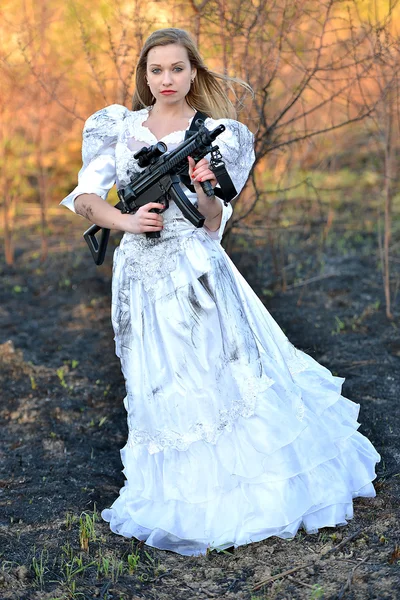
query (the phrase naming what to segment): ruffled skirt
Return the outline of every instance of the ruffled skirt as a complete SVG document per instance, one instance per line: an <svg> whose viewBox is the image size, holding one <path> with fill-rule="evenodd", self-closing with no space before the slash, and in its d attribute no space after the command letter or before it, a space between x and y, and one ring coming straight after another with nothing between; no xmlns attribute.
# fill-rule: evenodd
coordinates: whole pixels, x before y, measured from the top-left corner
<svg viewBox="0 0 400 600"><path fill-rule="evenodd" d="M203 230L194 230L177 218L158 241L149 241L143 236L125 236L114 257L112 316L116 345L126 383L129 438L121 453L126 482L112 506L101 513L115 533L145 541L147 545L188 555L204 554L208 549L243 545L272 536L292 538L301 526L310 534L322 527L344 525L353 515L353 497L374 497L375 464L381 459L369 440L357 431L359 406L341 394L344 378L333 376L329 370L293 346L218 243Z"/></svg>

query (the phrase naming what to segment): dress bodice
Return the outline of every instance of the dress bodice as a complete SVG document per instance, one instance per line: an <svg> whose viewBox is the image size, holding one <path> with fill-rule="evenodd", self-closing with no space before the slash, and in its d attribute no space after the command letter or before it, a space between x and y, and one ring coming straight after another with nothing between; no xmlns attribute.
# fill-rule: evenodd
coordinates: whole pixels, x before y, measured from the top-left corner
<svg viewBox="0 0 400 600"><path fill-rule="evenodd" d="M78 176L78 186L60 203L75 211L74 201L77 196L83 193L95 193L105 199L114 182L119 187L127 186L133 173L142 171L133 155L144 146L148 147L158 141L165 142L170 153L184 140L185 130L175 131L158 140L147 126L143 125L149 116L149 107L136 111L131 111L120 105L112 105L98 111L88 118L84 126L82 152L83 165ZM218 119L207 118L205 122L206 128L213 129L221 123L227 128L218 138L217 143L229 174L238 192L243 188L254 160L253 135L243 123L230 119ZM217 232L210 232L215 239L221 240L226 223L232 213L232 205L226 206L221 200L222 212L221 226ZM195 194L182 185L183 190L193 204L198 200ZM173 218L172 211L167 217L166 213L164 219Z"/></svg>

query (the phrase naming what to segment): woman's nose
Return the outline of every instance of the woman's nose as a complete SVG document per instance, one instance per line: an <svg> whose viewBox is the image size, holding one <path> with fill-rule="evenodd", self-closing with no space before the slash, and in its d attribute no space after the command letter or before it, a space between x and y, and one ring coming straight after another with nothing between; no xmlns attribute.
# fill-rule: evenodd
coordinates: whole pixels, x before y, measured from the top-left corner
<svg viewBox="0 0 400 600"><path fill-rule="evenodd" d="M171 73L167 70L165 70L163 76L163 85L170 85L172 82L172 78Z"/></svg>

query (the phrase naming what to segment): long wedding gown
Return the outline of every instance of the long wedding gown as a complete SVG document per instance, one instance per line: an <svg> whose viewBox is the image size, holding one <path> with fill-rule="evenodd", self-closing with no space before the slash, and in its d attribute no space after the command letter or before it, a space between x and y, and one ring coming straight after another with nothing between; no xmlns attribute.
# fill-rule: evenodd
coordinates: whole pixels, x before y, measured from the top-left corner
<svg viewBox="0 0 400 600"><path fill-rule="evenodd" d="M329 370L293 346L219 244L232 208L223 206L222 224L217 232L194 228L172 202L164 215L164 227L159 240L148 240L144 234L125 234L114 255L112 294L112 316L116 347L126 382L126 406L130 436L121 452L126 482L112 506L101 514L115 533L145 541L149 545L187 555L204 554L208 548L224 549L275 536L291 538L301 526L310 534L322 527L341 525L353 516L353 497L374 497L374 468L380 457L369 440L357 431L359 405L340 395L344 378L333 376ZM139 148L156 143L154 135L143 124L148 116L148 108L135 112L114 104L93 114L85 124L83 136L83 163L77 188L61 202L74 211L74 200L80 193L96 193L105 199L115 180L120 187L129 183L129 173L140 170L132 156ZM216 140L238 192L243 188L254 159L252 135L244 125L230 119L205 120L209 130L222 122L227 128ZM184 130L163 137L170 151L184 139ZM193 203L197 198L185 188Z"/></svg>

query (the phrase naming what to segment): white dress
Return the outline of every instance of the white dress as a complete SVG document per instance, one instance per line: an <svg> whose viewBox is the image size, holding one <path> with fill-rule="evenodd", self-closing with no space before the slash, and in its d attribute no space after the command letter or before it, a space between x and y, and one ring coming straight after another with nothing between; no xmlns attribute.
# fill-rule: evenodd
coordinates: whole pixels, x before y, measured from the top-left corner
<svg viewBox="0 0 400 600"><path fill-rule="evenodd" d="M115 250L112 289L112 316L116 347L126 382L126 406L129 430L127 442L121 453L126 481L113 505L101 513L115 533L145 541L149 545L187 555L204 554L208 548L224 549L275 536L291 539L300 527L313 534L321 527L343 525L353 516L353 497L374 495L375 464L381 459L369 440L358 431L359 405L340 395L344 378L333 376L329 370L293 346L221 247L220 239L233 208L223 206L222 224L216 233L193 227L172 202L164 215L164 227L159 240L148 240L144 234L125 233L119 247ZM133 112L116 104L96 112L86 122L83 135L83 163L77 188L62 202L72 210L77 194L94 192L105 198L115 181L120 187L128 184L130 172L139 170L132 153L157 141L145 125L149 110ZM238 192L243 188L254 159L252 135L244 125L230 119L205 120L209 130L222 122L227 128L216 140ZM184 130L162 138L170 151L184 139ZM184 188L193 203L196 197Z"/></svg>

